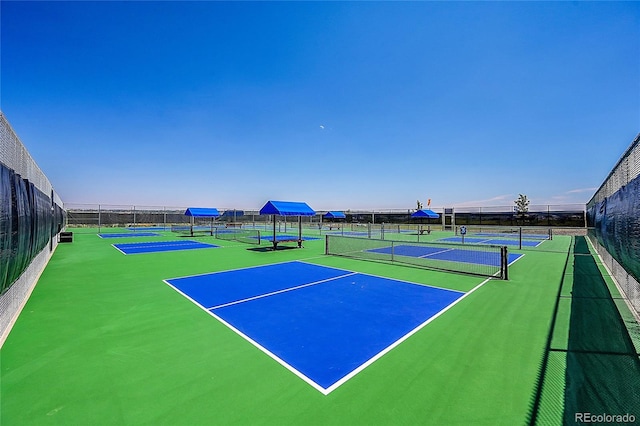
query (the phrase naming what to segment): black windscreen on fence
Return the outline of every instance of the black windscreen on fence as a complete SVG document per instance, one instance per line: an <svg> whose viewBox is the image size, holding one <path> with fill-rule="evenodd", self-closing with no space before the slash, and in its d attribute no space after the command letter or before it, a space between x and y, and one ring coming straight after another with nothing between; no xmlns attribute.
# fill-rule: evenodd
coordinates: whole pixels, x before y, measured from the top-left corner
<svg viewBox="0 0 640 426"><path fill-rule="evenodd" d="M11 219L12 215L11 180L11 171L0 162L0 295L8 284L9 276L9 267L11 255L11 236L12 224Z"/></svg>
<svg viewBox="0 0 640 426"><path fill-rule="evenodd" d="M636 280L640 281L640 175L611 195L597 203L590 205L587 214L589 226L594 228L596 237L601 245L625 268L630 275L634 276Z"/></svg>
<svg viewBox="0 0 640 426"><path fill-rule="evenodd" d="M64 210L53 202L51 198L36 188L34 184L0 163L0 294L6 292L25 270L36 256L45 248L48 243L64 226Z"/></svg>
<svg viewBox="0 0 640 426"><path fill-rule="evenodd" d="M27 202L26 185L23 179L18 174L12 173L11 179L12 193L12 212L11 251L11 255L9 274L9 284L16 280L25 268L29 255L28 235L31 216L28 207Z"/></svg>
<svg viewBox="0 0 640 426"><path fill-rule="evenodd" d="M627 301L634 307L636 313L640 314L640 134L638 134L627 150L623 154L610 173L591 199L587 204L587 222L591 239L596 245L600 255L607 259L607 265L621 288Z"/></svg>

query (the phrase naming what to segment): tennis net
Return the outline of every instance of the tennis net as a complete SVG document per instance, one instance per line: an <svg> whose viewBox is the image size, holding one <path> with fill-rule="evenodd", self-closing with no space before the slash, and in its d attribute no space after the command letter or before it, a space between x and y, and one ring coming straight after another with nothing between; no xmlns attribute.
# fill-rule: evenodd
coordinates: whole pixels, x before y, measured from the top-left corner
<svg viewBox="0 0 640 426"><path fill-rule="evenodd" d="M213 226L203 225L171 225L171 232L177 233L182 235L194 237L200 235L213 235L215 229Z"/></svg>
<svg viewBox="0 0 640 426"><path fill-rule="evenodd" d="M325 248L325 254L368 260L407 264L419 267L484 276L508 279L508 255L506 246L457 244L445 243L425 243L339 236L335 235L326 235Z"/></svg>
<svg viewBox="0 0 640 426"><path fill-rule="evenodd" d="M485 225L487 226L477 225L462 225L455 228L456 235L461 235L460 228L465 227L467 235L476 236L496 237L510 239L549 240L554 236L551 228L543 227L521 227L517 226L511 227Z"/></svg>
<svg viewBox="0 0 640 426"><path fill-rule="evenodd" d="M215 238L230 241L236 241L249 244L254 244L259 245L261 240L260 235L260 231L257 229L233 228L215 228Z"/></svg>

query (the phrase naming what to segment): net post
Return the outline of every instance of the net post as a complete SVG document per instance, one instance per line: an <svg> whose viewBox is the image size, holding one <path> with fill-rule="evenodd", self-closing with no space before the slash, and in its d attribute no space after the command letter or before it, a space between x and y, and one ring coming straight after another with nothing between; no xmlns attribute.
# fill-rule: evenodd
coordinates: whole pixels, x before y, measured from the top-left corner
<svg viewBox="0 0 640 426"><path fill-rule="evenodd" d="M329 255L329 234L325 234L325 255Z"/></svg>
<svg viewBox="0 0 640 426"><path fill-rule="evenodd" d="M274 214L272 215L273 225L273 250L276 251L277 247L276 228L276 215Z"/></svg>
<svg viewBox="0 0 640 426"><path fill-rule="evenodd" d="M501 279L506 280L508 280L508 250L507 246L502 246L501 249Z"/></svg>
<svg viewBox="0 0 640 426"><path fill-rule="evenodd" d="M522 250L522 227L519 227L519 250Z"/></svg>

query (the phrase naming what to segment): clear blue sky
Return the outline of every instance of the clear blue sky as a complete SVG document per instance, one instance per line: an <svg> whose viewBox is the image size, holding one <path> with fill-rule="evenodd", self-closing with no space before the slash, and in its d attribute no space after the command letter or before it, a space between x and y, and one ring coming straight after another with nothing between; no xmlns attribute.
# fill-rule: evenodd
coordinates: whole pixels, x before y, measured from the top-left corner
<svg viewBox="0 0 640 426"><path fill-rule="evenodd" d="M84 203L259 208L269 199L307 202L315 209L415 208L416 200L432 200L431 207L512 205L519 193L526 194L533 204L586 203L640 130L640 2L79 2L1 2L0 108L66 203Z"/></svg>

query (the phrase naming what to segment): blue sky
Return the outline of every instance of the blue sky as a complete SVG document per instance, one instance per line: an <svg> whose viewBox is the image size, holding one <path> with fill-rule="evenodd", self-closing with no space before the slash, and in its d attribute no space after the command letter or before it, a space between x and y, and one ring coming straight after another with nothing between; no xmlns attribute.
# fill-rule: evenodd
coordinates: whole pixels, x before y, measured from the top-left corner
<svg viewBox="0 0 640 426"><path fill-rule="evenodd" d="M519 193L526 194L533 204L586 203L640 130L640 2L74 2L1 2L0 108L65 203L82 203L259 208L269 199L308 202L314 209L408 209L430 198L433 206L512 206Z"/></svg>

